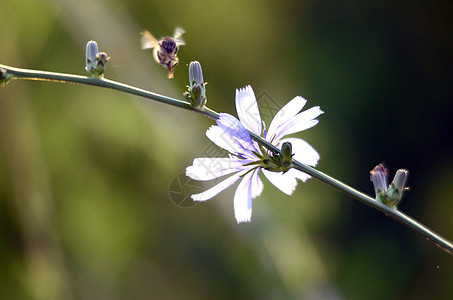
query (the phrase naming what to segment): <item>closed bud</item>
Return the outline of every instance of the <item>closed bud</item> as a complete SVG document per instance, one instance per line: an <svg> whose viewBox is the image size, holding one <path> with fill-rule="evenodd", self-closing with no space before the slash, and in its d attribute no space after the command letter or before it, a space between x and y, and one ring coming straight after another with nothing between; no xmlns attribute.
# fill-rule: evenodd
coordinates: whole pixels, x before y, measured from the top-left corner
<svg viewBox="0 0 453 300"><path fill-rule="evenodd" d="M257 153L253 152L257 156L262 158L258 164L265 169L269 171L276 172L281 172L285 173L290 170L292 162L292 144L288 142L282 143L281 154L274 153L269 157L257 155ZM252 163L255 164L257 163Z"/></svg>
<svg viewBox="0 0 453 300"><path fill-rule="evenodd" d="M408 178L409 171L405 169L399 169L396 174L392 182L398 190L402 192L406 187L405 188Z"/></svg>
<svg viewBox="0 0 453 300"><path fill-rule="evenodd" d="M396 209L401 200L402 200L403 192L409 188L405 187L409 173L408 170L402 169L398 170L390 186L388 186L387 181L388 172L383 165L384 164L379 164L370 172L371 176L370 178L373 183L376 195L376 201L380 202L392 208Z"/></svg>
<svg viewBox="0 0 453 300"><path fill-rule="evenodd" d="M189 83L191 86L195 84L203 84L203 75L201 65L198 61L192 61L189 65Z"/></svg>
<svg viewBox="0 0 453 300"><path fill-rule="evenodd" d="M387 180L388 172L384 165L382 164L378 164L370 173L370 179L373 183L377 201L382 202L379 200L383 193L387 192L388 186Z"/></svg>
<svg viewBox="0 0 453 300"><path fill-rule="evenodd" d="M407 190L406 185L409 173L408 170L403 169L399 169L401 170L398 170L387 192L388 198L390 204L395 207L401 202L403 195L404 191Z"/></svg>
<svg viewBox="0 0 453 300"><path fill-rule="evenodd" d="M94 41L88 41L86 48L86 70L90 77L97 78L102 78L105 71L106 64L110 57L104 52L99 52L98 48L98 44Z"/></svg>
<svg viewBox="0 0 453 300"><path fill-rule="evenodd" d="M0 83L2 86L6 84L12 77L12 76L8 74L7 70L3 68L0 68Z"/></svg>
<svg viewBox="0 0 453 300"><path fill-rule="evenodd" d="M291 165L292 161L292 155L293 157L292 150L292 145L290 142L286 142L282 144L281 152L282 160L282 164L284 167L288 167Z"/></svg>
<svg viewBox="0 0 453 300"><path fill-rule="evenodd" d="M105 66L105 65L110 58L105 52L99 52L96 56L98 63L98 65L101 64Z"/></svg>
<svg viewBox="0 0 453 300"><path fill-rule="evenodd" d="M200 84L196 84L192 86L191 91L191 97L192 99L197 101L197 102L202 99L201 98L203 92L203 88Z"/></svg>
<svg viewBox="0 0 453 300"><path fill-rule="evenodd" d="M184 94L185 98L189 101L194 108L199 109L203 109L205 105L207 100L206 95L206 83L203 82L203 75L201 65L198 61L192 61L189 66L189 83L188 90Z"/></svg>
<svg viewBox="0 0 453 300"><path fill-rule="evenodd" d="M95 70L97 63L96 64L98 52L98 46L97 42L93 41L89 41L86 46L86 69L89 74L90 74Z"/></svg>

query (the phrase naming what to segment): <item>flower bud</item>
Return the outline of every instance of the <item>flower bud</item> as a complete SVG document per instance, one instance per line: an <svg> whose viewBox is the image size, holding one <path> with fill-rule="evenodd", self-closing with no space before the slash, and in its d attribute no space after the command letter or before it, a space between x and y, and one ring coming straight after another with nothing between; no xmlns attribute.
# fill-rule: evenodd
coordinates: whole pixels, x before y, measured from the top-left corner
<svg viewBox="0 0 453 300"><path fill-rule="evenodd" d="M3 87L12 77L12 76L8 74L7 70L3 68L0 68L0 83Z"/></svg>
<svg viewBox="0 0 453 300"><path fill-rule="evenodd" d="M386 168L385 168L383 164L378 164L370 173L370 179L373 183L376 195L376 198L380 197L381 194L386 192L388 188L387 178L388 174L388 172Z"/></svg>
<svg viewBox="0 0 453 300"><path fill-rule="evenodd" d="M86 48L86 70L90 77L99 78L103 77L103 73L105 72L106 64L109 59L108 55L104 52L99 52L97 43L94 41L88 41Z"/></svg>
<svg viewBox="0 0 453 300"><path fill-rule="evenodd" d="M270 156L261 156L254 152L253 153L262 159L257 164L256 162L252 163L258 165L263 168L269 171L276 172L281 172L285 173L290 170L292 162L292 146L290 142L286 142L282 144L281 153L274 153Z"/></svg>
<svg viewBox="0 0 453 300"><path fill-rule="evenodd" d="M95 70L96 66L97 62L96 64L97 59L96 58L99 51L98 50L98 46L96 42L94 41L89 41L86 46L86 69L89 74L91 74L91 72Z"/></svg>
<svg viewBox="0 0 453 300"><path fill-rule="evenodd" d="M105 52L99 52L96 56L96 58L98 62L98 64L101 64L105 66L105 65L110 58L110 56L109 58Z"/></svg>
<svg viewBox="0 0 453 300"><path fill-rule="evenodd" d="M396 174L392 182L399 191L403 191L407 182L409 171L405 169L399 169Z"/></svg>
<svg viewBox="0 0 453 300"><path fill-rule="evenodd" d="M206 95L206 83L203 82L203 75L201 65L198 61L192 61L189 66L189 83L188 90L184 94L185 98L191 103L192 107L199 109L203 109L205 104L207 100Z"/></svg>
<svg viewBox="0 0 453 300"><path fill-rule="evenodd" d="M200 99L202 95L203 91L203 87L199 84L194 84L191 89L191 98L194 99Z"/></svg>
<svg viewBox="0 0 453 300"><path fill-rule="evenodd" d="M403 195L404 191L408 189L405 186L408 178L408 174L409 174L408 170L403 169L399 169L401 170L398 170L387 192L388 198L388 200L391 205L396 207L399 202L401 202Z"/></svg>
<svg viewBox="0 0 453 300"><path fill-rule="evenodd" d="M286 142L282 144L281 152L282 160L282 165L287 168L291 165L292 161L292 155L293 157L292 150L292 145L290 142Z"/></svg>
<svg viewBox="0 0 453 300"><path fill-rule="evenodd" d="M195 84L193 83L199 84L203 84L203 75L201 65L198 61L192 61L189 65L189 83L191 86Z"/></svg>
<svg viewBox="0 0 453 300"><path fill-rule="evenodd" d="M398 204L402 200L403 192L409 188L405 187L407 181L408 175L408 170L402 169L398 170L390 186L387 185L387 178L388 172L381 163L370 172L371 176L370 178L373 183L375 189L376 197L376 201L380 202L392 208L396 209Z"/></svg>

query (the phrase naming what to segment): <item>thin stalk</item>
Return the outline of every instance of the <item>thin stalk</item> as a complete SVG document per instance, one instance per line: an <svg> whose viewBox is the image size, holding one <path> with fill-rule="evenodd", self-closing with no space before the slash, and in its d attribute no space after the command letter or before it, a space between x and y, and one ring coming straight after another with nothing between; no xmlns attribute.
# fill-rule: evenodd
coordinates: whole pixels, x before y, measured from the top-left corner
<svg viewBox="0 0 453 300"><path fill-rule="evenodd" d="M206 107L201 110L194 109L189 102L176 99L110 80L102 78L99 79L69 74L15 68L0 64L2 75L9 79L18 79L48 81L54 82L83 84L97 86L112 89L142 97L174 106L195 112L204 115L216 121L220 114ZM309 166L294 160L291 167L303 172L339 190L349 196L381 212L417 232L451 255L453 255L453 244L432 231L418 222L399 211L391 208L379 202L363 193ZM253 140L275 153L280 153L279 149L251 131L250 134Z"/></svg>

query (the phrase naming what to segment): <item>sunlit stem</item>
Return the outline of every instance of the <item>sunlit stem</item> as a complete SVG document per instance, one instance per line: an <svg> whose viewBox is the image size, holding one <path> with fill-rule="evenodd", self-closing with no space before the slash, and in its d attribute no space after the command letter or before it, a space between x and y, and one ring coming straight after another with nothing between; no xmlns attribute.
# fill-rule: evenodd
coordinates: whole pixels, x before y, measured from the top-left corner
<svg viewBox="0 0 453 300"><path fill-rule="evenodd" d="M3 68L12 79L19 79L48 81L66 83L74 83L90 85L108 88L135 95L181 108L201 114L215 120L219 118L220 114L206 107L200 110L193 108L189 102L175 99L141 89L121 83L102 78L98 79L75 75L15 68L0 64L0 68ZM293 168L301 171L337 189L367 205L381 212L419 233L432 242L453 256L453 244L443 238L413 219L400 212L374 200L374 199L343 183L309 166L293 160L291 166ZM253 140L275 153L281 154L279 149L251 131L250 134Z"/></svg>

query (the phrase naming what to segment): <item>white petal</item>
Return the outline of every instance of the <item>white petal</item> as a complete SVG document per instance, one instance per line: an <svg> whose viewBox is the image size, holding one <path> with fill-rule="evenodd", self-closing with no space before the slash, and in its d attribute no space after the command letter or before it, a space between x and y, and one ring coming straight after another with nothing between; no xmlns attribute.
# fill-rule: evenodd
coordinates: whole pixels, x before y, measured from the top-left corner
<svg viewBox="0 0 453 300"><path fill-rule="evenodd" d="M231 153L237 153L242 152L242 147L227 134L220 127L212 125L206 132L206 136L214 143L218 146L226 150Z"/></svg>
<svg viewBox="0 0 453 300"><path fill-rule="evenodd" d="M255 95L251 86L247 86L244 88L236 90L236 99L235 97L236 107L239 119L246 129L247 129L258 135L261 135L262 125L258 106Z"/></svg>
<svg viewBox="0 0 453 300"><path fill-rule="evenodd" d="M234 197L234 211L236 219L238 223L245 222L249 222L251 218L252 210L252 182L251 178L255 172L250 172L243 176L242 180L239 184Z"/></svg>
<svg viewBox="0 0 453 300"><path fill-rule="evenodd" d="M235 141L238 146L242 148L245 152L249 152L252 150L257 151L253 144L249 133L239 120L232 116L226 113L221 113L219 119L216 120L217 124L231 139Z"/></svg>
<svg viewBox="0 0 453 300"><path fill-rule="evenodd" d="M193 165L186 168L186 176L196 180L209 180L224 176L225 175L240 171L244 165L235 158L194 158Z"/></svg>
<svg viewBox="0 0 453 300"><path fill-rule="evenodd" d="M263 184L260 178L259 177L259 169L255 169L257 170L253 171L253 175L251 179L251 184L252 182L251 189L251 194L253 199L257 197L262 193L263 189Z"/></svg>
<svg viewBox="0 0 453 300"><path fill-rule="evenodd" d="M281 145L285 142L290 142L292 146L292 151L294 155L294 159L295 159L302 163L312 166L316 166L320 157L317 151L309 144L305 141L301 139L297 138L288 138L280 140Z"/></svg>
<svg viewBox="0 0 453 300"><path fill-rule="evenodd" d="M271 123L267 132L267 136L270 140L274 134L276 129L291 118L298 114L307 102L303 97L297 96L289 102L282 108L279 111L274 117Z"/></svg>
<svg viewBox="0 0 453 300"><path fill-rule="evenodd" d="M291 169L286 173L289 173L296 178L304 182L311 178L311 176L305 173L295 169Z"/></svg>
<svg viewBox="0 0 453 300"><path fill-rule="evenodd" d="M266 177L272 184L278 188L283 192L288 195L291 195L295 189L297 185L297 181L293 173L290 173L289 171L284 174L280 172L273 172L262 169L263 172Z"/></svg>
<svg viewBox="0 0 453 300"><path fill-rule="evenodd" d="M192 195L191 198L195 201L203 201L208 200L215 196L222 191L233 184L240 178L240 174L236 173L209 189L201 193Z"/></svg>
<svg viewBox="0 0 453 300"><path fill-rule="evenodd" d="M288 120L277 128L275 132L275 136L274 140L277 141L284 136L287 135L305 130L314 126L319 122L314 119L324 112L318 107L313 107L303 112L302 112Z"/></svg>

